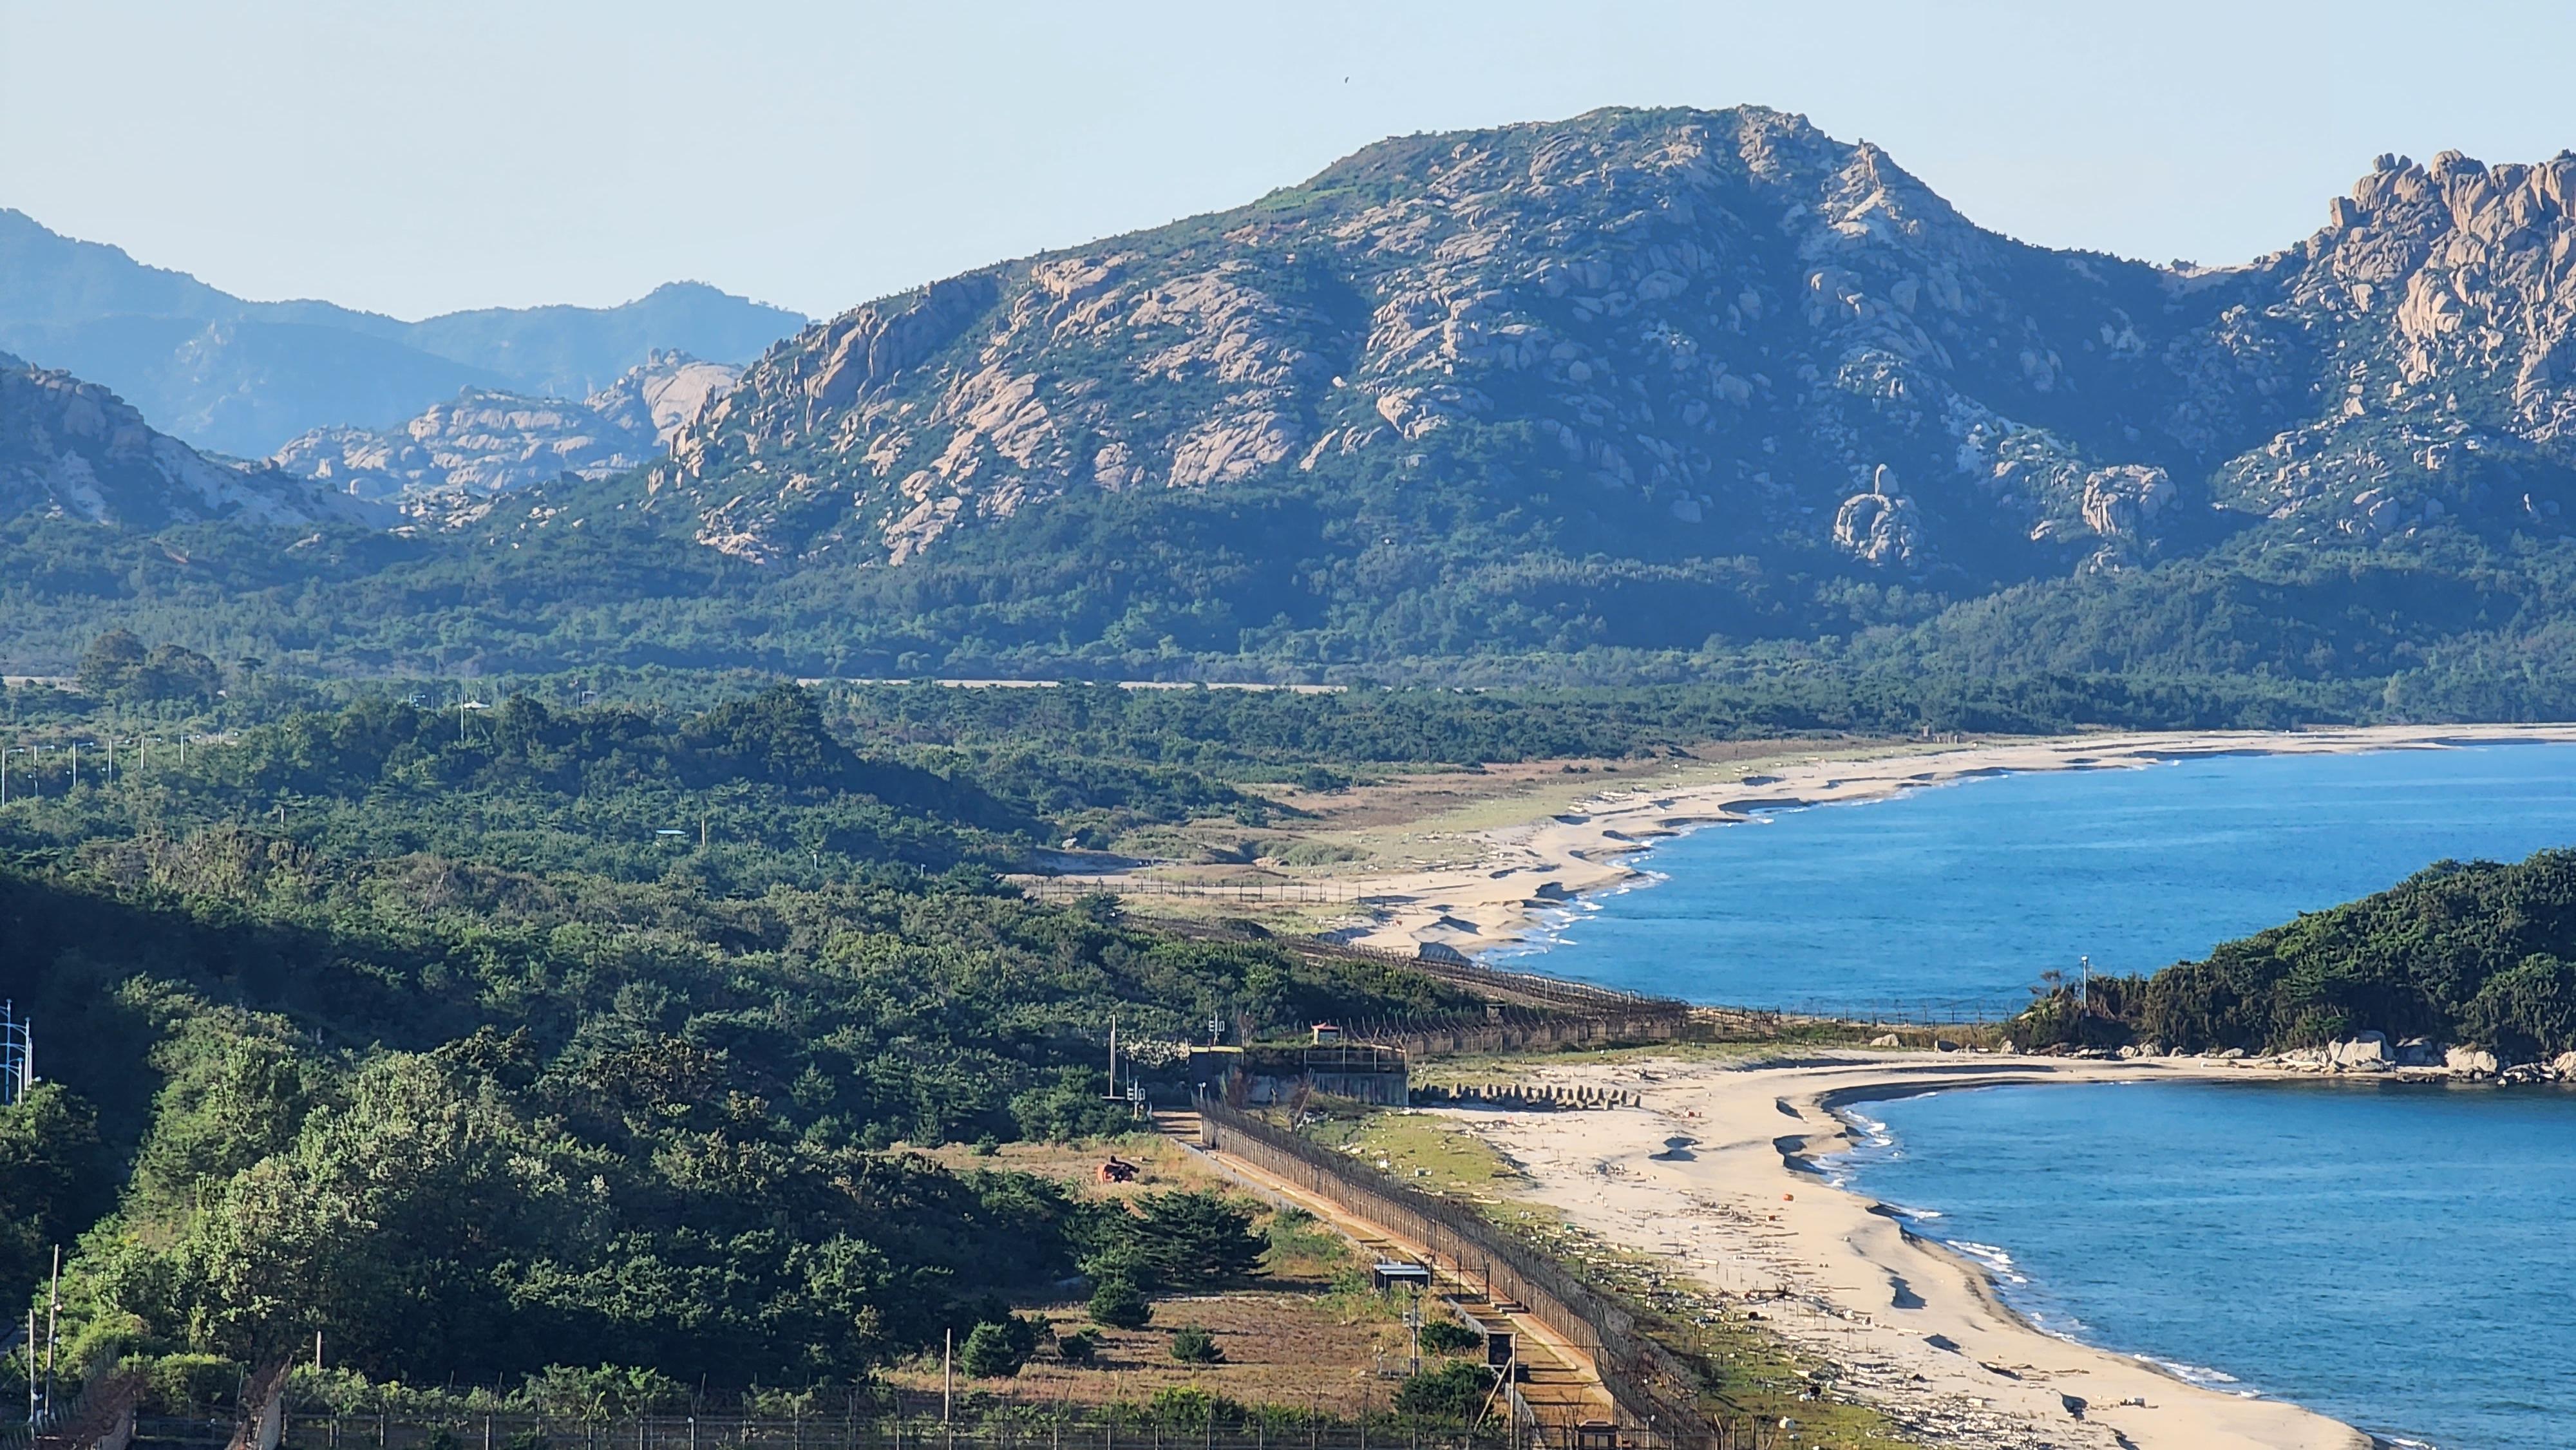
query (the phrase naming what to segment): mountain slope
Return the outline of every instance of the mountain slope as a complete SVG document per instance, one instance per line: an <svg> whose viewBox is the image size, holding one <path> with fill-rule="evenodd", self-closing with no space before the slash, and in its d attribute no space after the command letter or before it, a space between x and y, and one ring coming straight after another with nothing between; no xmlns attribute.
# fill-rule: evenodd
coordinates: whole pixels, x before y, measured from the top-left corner
<svg viewBox="0 0 2576 1450"><path fill-rule="evenodd" d="M209 460L176 439L152 430L139 413L105 388L58 371L33 368L0 353L0 520L37 514L135 530L214 520L273 526L391 521L354 500L266 466L237 465Z"/></svg>
<svg viewBox="0 0 2576 1450"><path fill-rule="evenodd" d="M639 474L541 483L392 544L357 541L226 576L263 581L250 599L191 574L193 615L325 641L352 660L511 668L591 663L754 664L803 674L1054 673L1669 678L1715 669L1879 668L1960 676L2099 675L2331 682L2399 710L2554 711L2576 698L2576 461L2569 456L2576 154L2531 167L2385 158L2303 243L2236 268L2179 270L2029 246L1976 227L1873 146L1836 141L1794 116L1754 110L1607 110L1561 122L1388 141L1243 208L950 278L809 327L773 346ZM102 607L65 596L23 617L97 617Z"/></svg>
<svg viewBox="0 0 2576 1450"><path fill-rule="evenodd" d="M1543 509L1559 547L1651 556L1800 553L2006 579L2144 555L2208 507L2199 481L2221 460L2267 437L2297 378L2253 347L2210 358L2217 319L2265 291L2266 270L2184 276L2110 258L2046 252L1976 229L1874 148L1837 143L1793 116L1746 112L1602 112L1568 123L1388 142L1242 210L966 276L811 327L762 360L655 476L699 501L707 542L747 558L783 561L835 546L902 563L948 534L1072 492L1213 488L1251 480L1418 470L1422 450L1490 452L1491 483ZM806 510L801 479L853 485L846 517Z"/></svg>
<svg viewBox="0 0 2576 1450"><path fill-rule="evenodd" d="M805 321L797 314L734 297L700 283L673 283L614 308L550 307L459 312L412 323L316 301L250 302L180 273L136 263L118 248L58 236L22 213L0 208L0 348L114 387L160 426L201 447L247 456L264 456L301 431L328 426L386 427L470 386L576 399L608 386L655 351L672 349L737 364Z"/></svg>

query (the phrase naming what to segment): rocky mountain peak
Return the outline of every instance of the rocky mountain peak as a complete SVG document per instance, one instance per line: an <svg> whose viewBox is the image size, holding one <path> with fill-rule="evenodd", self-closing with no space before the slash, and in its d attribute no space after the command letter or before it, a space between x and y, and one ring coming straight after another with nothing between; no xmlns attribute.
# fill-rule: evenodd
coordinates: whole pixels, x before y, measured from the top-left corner
<svg viewBox="0 0 2576 1450"><path fill-rule="evenodd" d="M2519 517L2526 526L2557 528L2554 478L2565 471L2576 406L2576 226L2569 205L2576 188L2576 153L2562 152L2544 163L2491 165L2447 150L2426 163L2384 154L2346 196L2333 199L2327 223L2295 257L2276 312L2296 321L2319 357L2323 408L2228 468L2235 495L2273 518L2296 521L2300 532L2374 533L2427 526L2454 515Z"/></svg>
<svg viewBox="0 0 2576 1450"><path fill-rule="evenodd" d="M967 275L848 312L781 343L678 440L654 491L693 500L707 545L767 563L838 549L900 565L966 524L998 522L1068 490L1203 489L1286 472L1323 476L1395 463L1442 431L1521 427L1538 445L1527 466L1583 480L1585 514L1616 513L1623 529L1806 532L1820 548L1845 539L1834 520L1885 466L1928 480L1964 473L2014 521L1946 520L1938 491L1919 495L1920 522L1843 549L1872 564L1921 563L1945 533L1963 553L2003 546L2060 555L2087 535L2083 450L2051 430L2132 404L2116 461L2152 468L2242 420L2191 407L2149 342L2175 330L2173 297L2155 268L2039 251L1977 229L1875 146L1834 141L1796 115L1748 107L1727 112L1606 110L1563 122L1382 142L1248 208ZM827 478L852 505L848 519L826 519L807 502ZM2188 306L2193 322L2217 309L2219 287Z"/></svg>
<svg viewBox="0 0 2576 1450"><path fill-rule="evenodd" d="M1748 106L1726 111L1607 109L1564 121L1389 139L1242 208L974 272L854 309L781 342L681 433L649 477L649 508L686 512L700 544L764 565L904 566L1038 510L1115 495L1200 494L1252 485L1307 491L1327 511L1390 510L1463 481L1545 549L1652 561L1655 568L1750 555L1790 567L1997 581L2139 565L2271 519L2306 537L2547 516L2528 481L2565 432L2571 157L2529 167L2384 157L2307 244L2239 268L2175 268L2031 246L1976 226L1878 146L1835 139L1794 114Z"/></svg>

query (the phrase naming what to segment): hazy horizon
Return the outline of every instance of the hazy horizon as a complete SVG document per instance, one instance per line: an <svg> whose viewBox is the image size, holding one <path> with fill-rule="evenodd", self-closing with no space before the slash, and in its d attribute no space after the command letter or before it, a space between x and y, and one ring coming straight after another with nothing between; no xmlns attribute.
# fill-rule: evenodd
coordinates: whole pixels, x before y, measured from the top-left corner
<svg viewBox="0 0 2576 1450"><path fill-rule="evenodd" d="M720 21L677 3L354 13L299 0L247 14L163 5L64 7L0 0L0 206L256 300L309 296L410 318L475 307L618 303L686 278L815 315L1005 257L1081 243L1250 200L1388 135L1562 118L1604 105L1774 105L1843 139L1874 141L1978 223L2037 243L2226 266L2297 242L2380 151L2534 161L2576 144L2576 102L2551 73L2576 36L2576 14L2530 2L2454 7L2437 33L2388 0L2336 7L2175 5L2142 19L2019 5L1789 7L1655 4L1413 6L1393 14L1342 2L1228 15L1150 3L1079 15L1017 4L935 13L794 5Z"/></svg>

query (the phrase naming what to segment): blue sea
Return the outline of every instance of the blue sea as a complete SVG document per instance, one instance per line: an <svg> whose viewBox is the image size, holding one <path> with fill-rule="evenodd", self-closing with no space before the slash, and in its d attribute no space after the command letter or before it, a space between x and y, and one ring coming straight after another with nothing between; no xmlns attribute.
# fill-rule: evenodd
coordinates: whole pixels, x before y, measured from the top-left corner
<svg viewBox="0 0 2576 1450"><path fill-rule="evenodd" d="M1856 1108L1878 1138L1834 1169L1994 1271L2009 1301L2045 1329L2151 1359L2216 1388L2288 1398L2386 1436L2457 1450L2561 1450L2576 1445L2576 1250L2567 1228L2576 1193L2576 1092L2320 1084L2020 1087L1935 1094ZM2149 971L2280 921L2381 889L2439 859L2511 858L2576 841L2576 746L2505 745L2341 756L2216 756L2132 769L2038 773L1971 780L1865 804L1790 810L1677 838L1640 857L1647 881L1562 911L1523 959L1550 972L1713 1003L1842 1009L2015 1007L2045 970Z"/></svg>
<svg viewBox="0 0 2576 1450"><path fill-rule="evenodd" d="M2569 1206L2576 1201L2576 1090L2322 1084L2087 1085L1966 1090L1853 1107L1851 1115L1880 1130L1876 1144L1829 1165L1862 1191L1909 1212L1910 1226L1985 1262L2011 1305L2044 1329L2147 1358L2212 1388L2289 1399L2386 1437L2457 1450L2563 1450L2576 1442L2576 1257L2568 1237Z"/></svg>
<svg viewBox="0 0 2576 1450"><path fill-rule="evenodd" d="M2370 893L2440 859L2517 859L2543 847L2576 844L2576 745L2510 745L2321 756L2212 755L2135 768L2039 772L1972 779L1871 802L1778 811L1743 824L1703 827L1633 858L1648 880L1553 913L1543 940L1493 956L1608 985L1728 1005L1867 1011L2019 1009L2043 971L2075 972L2086 955L2097 972L2148 972L2294 916Z"/></svg>

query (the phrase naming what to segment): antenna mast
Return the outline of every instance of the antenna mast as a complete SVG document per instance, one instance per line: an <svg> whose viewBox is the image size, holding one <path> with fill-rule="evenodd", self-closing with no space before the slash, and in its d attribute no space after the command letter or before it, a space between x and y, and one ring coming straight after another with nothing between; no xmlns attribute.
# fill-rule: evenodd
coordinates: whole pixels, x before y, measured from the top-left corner
<svg viewBox="0 0 2576 1450"><path fill-rule="evenodd" d="M30 1020L15 1015L13 1002L0 1000L0 1107L23 1102L37 1080L32 1067L32 1025Z"/></svg>

